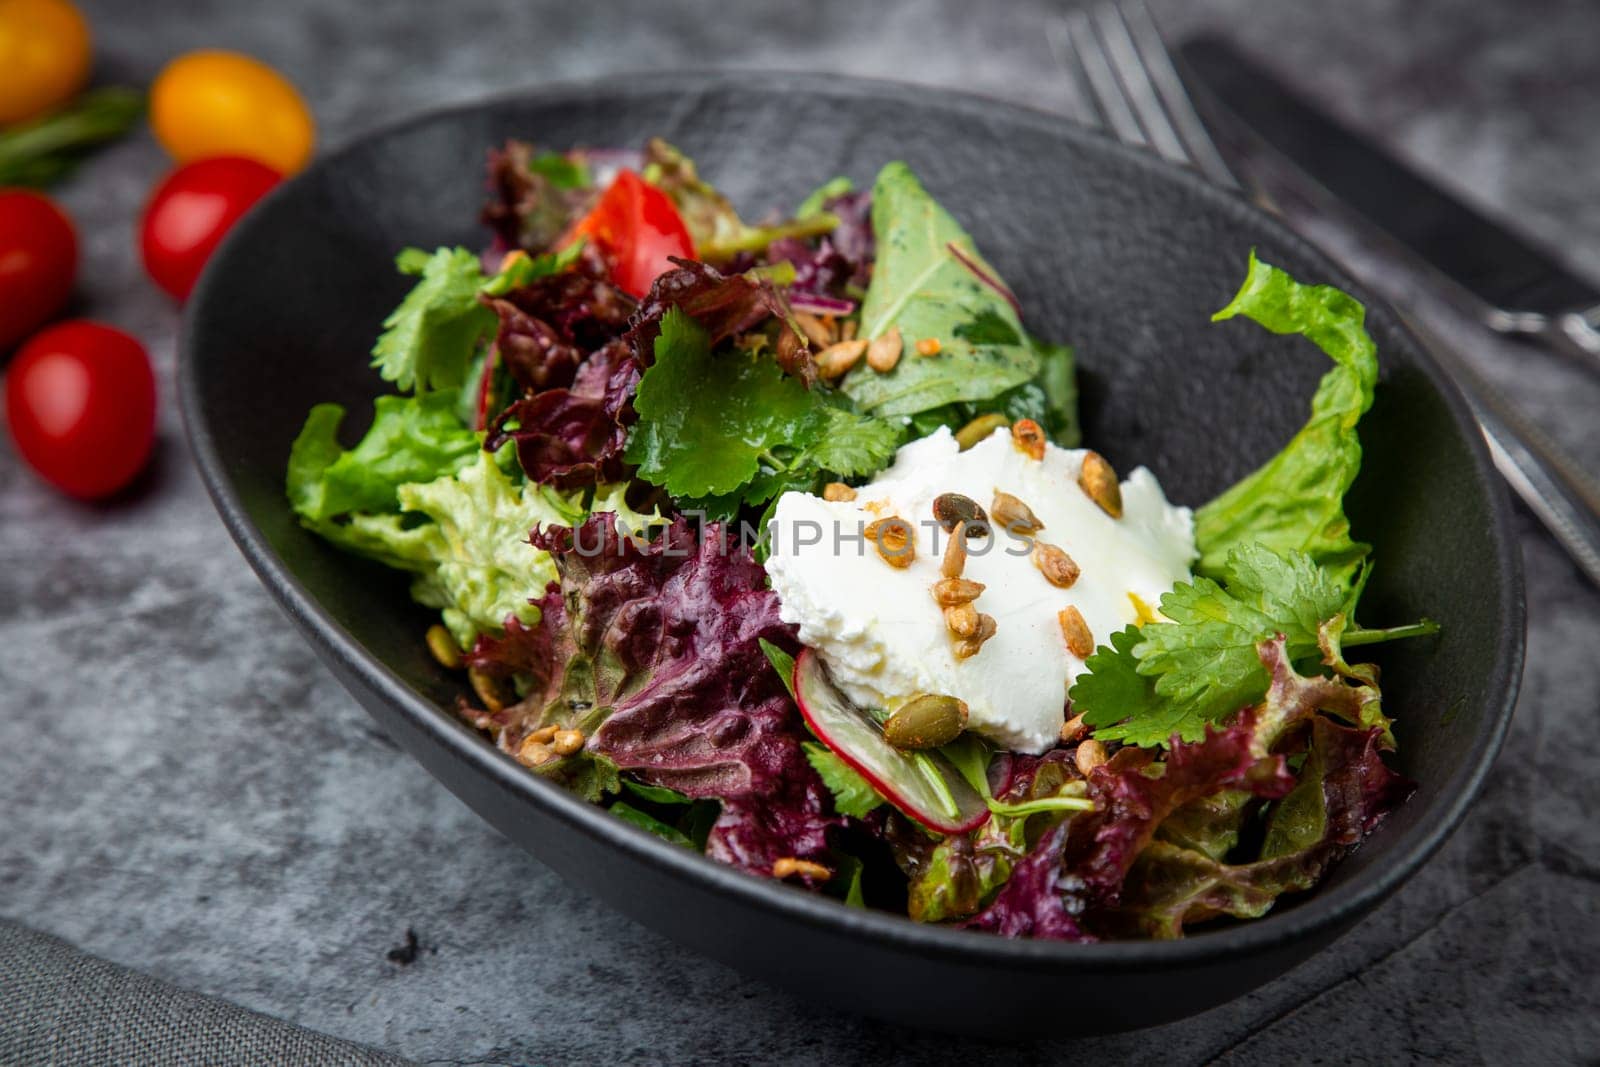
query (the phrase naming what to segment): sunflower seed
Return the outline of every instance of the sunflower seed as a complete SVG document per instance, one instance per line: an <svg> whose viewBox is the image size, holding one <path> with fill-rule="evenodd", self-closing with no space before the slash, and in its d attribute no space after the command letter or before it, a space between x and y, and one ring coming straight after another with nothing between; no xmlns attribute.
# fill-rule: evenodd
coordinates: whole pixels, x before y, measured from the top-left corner
<svg viewBox="0 0 1600 1067"><path fill-rule="evenodd" d="M965 520L957 523L951 532L950 537L942 556L940 569L943 577L947 579L959 578L964 569L967 555L966 548L967 533Z"/></svg>
<svg viewBox="0 0 1600 1067"><path fill-rule="evenodd" d="M774 862L772 870L773 878L784 879L797 875L818 880L832 879L833 873L831 869L819 863L790 857L782 857Z"/></svg>
<svg viewBox="0 0 1600 1067"><path fill-rule="evenodd" d="M1093 635L1077 606L1070 606L1058 612L1058 622L1069 652L1080 660L1085 660L1094 653L1095 645Z"/></svg>
<svg viewBox="0 0 1600 1067"><path fill-rule="evenodd" d="M915 546L910 523L896 515L870 523L865 529L865 536L872 541L880 557L891 566L901 569L909 566L915 559Z"/></svg>
<svg viewBox="0 0 1600 1067"><path fill-rule="evenodd" d="M792 313L794 320L809 341L819 349L824 349L835 342L834 332L830 325L814 315L806 312L796 311Z"/></svg>
<svg viewBox="0 0 1600 1067"><path fill-rule="evenodd" d="M552 748L558 755L565 756L572 755L582 748L585 740L584 734L580 731L575 729L564 729L555 731L552 740Z"/></svg>
<svg viewBox="0 0 1600 1067"><path fill-rule="evenodd" d="M1059 588L1071 588L1081 574L1080 568L1068 554L1058 547L1042 541L1035 541L1032 553L1032 558L1037 568L1050 583Z"/></svg>
<svg viewBox="0 0 1600 1067"><path fill-rule="evenodd" d="M853 368L861 359L867 348L867 341L860 339L835 343L821 350L816 356L816 362L819 375L825 379L837 379Z"/></svg>
<svg viewBox="0 0 1600 1067"><path fill-rule="evenodd" d="M857 496L856 490L843 483L837 482L831 482L824 487L823 500L831 502L846 502L855 500Z"/></svg>
<svg viewBox="0 0 1600 1067"><path fill-rule="evenodd" d="M889 330L870 342L866 355L867 364L877 373L887 373L896 366L901 356L903 347L902 335L898 326L892 326Z"/></svg>
<svg viewBox="0 0 1600 1067"><path fill-rule="evenodd" d="M966 638L975 636L980 627L980 614L970 602L945 607L943 613L949 632L957 637Z"/></svg>
<svg viewBox="0 0 1600 1067"><path fill-rule="evenodd" d="M987 640L994 636L997 631L997 625L993 617L987 614L979 614L979 629L975 634L958 642L954 650L955 657L959 660L964 660L976 655Z"/></svg>
<svg viewBox="0 0 1600 1067"><path fill-rule="evenodd" d="M1014 535L1030 535L1045 527L1025 503L1015 496L996 489L990 510L991 516L1002 528Z"/></svg>
<svg viewBox="0 0 1600 1067"><path fill-rule="evenodd" d="M1031 458L1037 460L1042 460L1044 455L1046 439L1044 432L1037 422L1031 419L1022 419L1012 424L1011 430L1015 446Z"/></svg>
<svg viewBox="0 0 1600 1067"><path fill-rule="evenodd" d="M1074 756L1077 769L1086 777L1107 761L1107 756L1104 746L1098 741L1091 738L1080 743L1077 748Z"/></svg>
<svg viewBox="0 0 1600 1067"><path fill-rule="evenodd" d="M439 624L433 624L426 632L425 639L430 652L441 666L453 670L461 667L460 651L453 637L445 627Z"/></svg>
<svg viewBox="0 0 1600 1067"><path fill-rule="evenodd" d="M948 607L969 603L978 598L985 588L984 584L964 578L955 577L941 579L932 585L931 590L935 601L943 607Z"/></svg>
<svg viewBox="0 0 1600 1067"><path fill-rule="evenodd" d="M928 357L938 355L942 350L942 343L936 338L920 338L915 344L915 350L919 356Z"/></svg>
<svg viewBox="0 0 1600 1067"><path fill-rule="evenodd" d="M1078 482L1083 491L1104 511L1113 518L1121 518L1123 514L1123 503L1118 478L1110 463L1096 452L1090 451L1085 455Z"/></svg>

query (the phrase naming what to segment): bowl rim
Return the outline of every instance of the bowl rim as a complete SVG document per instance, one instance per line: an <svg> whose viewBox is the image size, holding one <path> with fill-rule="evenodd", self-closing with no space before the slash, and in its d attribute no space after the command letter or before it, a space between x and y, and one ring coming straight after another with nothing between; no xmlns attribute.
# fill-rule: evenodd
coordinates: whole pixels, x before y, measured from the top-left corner
<svg viewBox="0 0 1600 1067"><path fill-rule="evenodd" d="M1469 452L1476 475L1489 494L1494 548L1504 579L1497 588L1505 633L1489 675L1490 706L1468 757L1441 786L1439 818L1415 825L1393 847L1395 854L1332 891L1314 891L1290 909L1176 940L1079 943L999 937L989 933L915 922L906 916L856 907L779 882L750 875L641 831L526 769L403 681L340 625L279 558L248 514L226 470L201 402L197 310L206 306L218 271L207 269L185 309L179 338L178 389L186 435L204 484L225 526L247 561L280 606L336 664L405 716L421 732L501 790L520 794L567 827L676 879L772 917L940 961L1056 973L1137 971L1155 967L1189 967L1264 952L1342 927L1370 910L1414 873L1453 833L1481 789L1509 728L1519 688L1525 648L1525 607L1522 562L1507 493L1462 395L1402 319L1328 254L1235 193L1210 184L1195 173L1054 113L1008 100L935 86L832 74L763 71L758 91L852 99L872 98L973 117L996 118L1065 140L1088 152L1108 153L1162 182L1175 183L1234 221L1263 229L1303 258L1326 265L1327 281L1354 294L1384 330L1405 340L1411 358L1443 400ZM338 169L344 159L375 142L475 112L516 105L547 108L605 97L624 100L667 93L750 92L749 71L674 71L543 83L403 116L345 141L266 195L264 206L287 197L310 177ZM261 227L268 212L252 211L227 237L211 261L219 264Z"/></svg>

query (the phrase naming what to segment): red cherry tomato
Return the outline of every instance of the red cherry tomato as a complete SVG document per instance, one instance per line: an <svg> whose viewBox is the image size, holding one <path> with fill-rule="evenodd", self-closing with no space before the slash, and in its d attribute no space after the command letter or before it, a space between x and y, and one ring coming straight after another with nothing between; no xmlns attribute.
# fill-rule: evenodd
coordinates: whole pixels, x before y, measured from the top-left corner
<svg viewBox="0 0 1600 1067"><path fill-rule="evenodd" d="M670 197L632 171L624 168L600 197L593 210L573 227L572 234L586 236L596 245L608 263L613 282L638 299L644 296L657 276L674 268L668 257L694 258L694 246L687 229Z"/></svg>
<svg viewBox="0 0 1600 1067"><path fill-rule="evenodd" d="M23 190L0 190L0 355L12 348L60 310L70 294L77 264L77 240L71 221L55 203L43 195Z"/></svg>
<svg viewBox="0 0 1600 1067"><path fill-rule="evenodd" d="M154 441L156 390L150 363L141 343L119 330L88 321L76 320L56 325L34 336L19 352L5 378L6 420L20 456L43 478L71 496L88 499L105 496L125 486L144 465Z"/></svg>
<svg viewBox="0 0 1600 1067"><path fill-rule="evenodd" d="M232 157L215 157L188 164L173 170L157 187L146 208L141 225L141 251L146 270L154 281L180 301L188 296L209 257L235 222L282 178L276 171L254 160Z"/></svg>

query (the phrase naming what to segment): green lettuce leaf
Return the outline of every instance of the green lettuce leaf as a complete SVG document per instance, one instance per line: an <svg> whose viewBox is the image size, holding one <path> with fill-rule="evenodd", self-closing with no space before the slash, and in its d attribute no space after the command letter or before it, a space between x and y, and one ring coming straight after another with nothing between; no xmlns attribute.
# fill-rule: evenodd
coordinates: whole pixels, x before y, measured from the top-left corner
<svg viewBox="0 0 1600 1067"><path fill-rule="evenodd" d="M431 254L409 248L398 255L395 265L404 273L421 276L419 281L384 323L385 328L373 350L373 363L382 377L405 391L461 387L467 376L470 362L479 343L495 329L497 319L493 311L479 303L478 294L485 281L477 254L460 247L439 249Z"/></svg>
<svg viewBox="0 0 1600 1067"><path fill-rule="evenodd" d="M1314 397L1310 419L1283 450L1256 471L1195 512L1195 534L1201 557L1196 572L1216 577L1224 572L1230 553L1240 544L1259 543L1280 552L1303 552L1348 589L1371 546L1352 540L1342 501L1359 471L1362 453L1356 423L1371 406L1379 372L1375 347L1364 327L1364 307L1334 287L1301 285L1286 273L1257 259L1252 251L1247 279L1234 299L1212 317L1216 322L1242 314L1276 334L1301 333L1336 362L1323 378Z"/></svg>
<svg viewBox="0 0 1600 1067"><path fill-rule="evenodd" d="M935 339L941 343L940 356L904 358L886 375L860 365L845 377L842 388L862 412L883 416L913 414L959 402L984 401L1035 379L1042 363L1038 351L1026 340L1018 314L992 267L980 256L970 235L929 195L907 165L899 161L883 167L873 187L872 221L877 243L877 259L861 313L860 336L872 339L898 325L908 352L919 339Z"/></svg>
<svg viewBox="0 0 1600 1067"><path fill-rule="evenodd" d="M337 442L337 432L346 412L339 404L315 405L292 446L287 473L287 490L292 505L303 520L314 524L351 512L387 512L396 510L398 487L406 483L430 481L460 469L481 449L481 437L464 426L457 415L458 393L453 388L412 397L384 396L375 400L373 424L356 447L346 452Z"/></svg>

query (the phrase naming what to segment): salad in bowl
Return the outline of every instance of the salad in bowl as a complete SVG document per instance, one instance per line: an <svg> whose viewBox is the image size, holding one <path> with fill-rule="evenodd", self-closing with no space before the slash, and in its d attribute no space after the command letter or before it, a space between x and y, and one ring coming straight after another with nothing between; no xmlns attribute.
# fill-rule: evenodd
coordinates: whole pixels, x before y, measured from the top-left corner
<svg viewBox="0 0 1600 1067"><path fill-rule="evenodd" d="M1073 349L1029 332L1023 307L968 233L902 162L886 163L869 189L829 180L790 212L748 222L673 146L654 139L643 148L542 152L516 141L490 153L485 248L404 249L396 265L418 280L378 337L371 363L390 386L358 442L341 445L342 408L315 406L288 457L287 494L302 524L334 544L410 574L414 599L440 615L420 640L469 683L454 712L520 764L662 838L748 872L915 919L1007 935L1075 941L1178 937L1199 923L1257 918L1286 894L1307 892L1412 792L1384 758L1395 746L1375 667L1352 655L1361 645L1434 633L1431 621L1356 622L1372 550L1352 533L1342 502L1362 463L1357 427L1377 388L1377 355L1358 303L1334 288L1303 283L1240 249L1243 285L1215 318L1244 317L1331 360L1302 429L1257 471L1196 509L1170 502L1152 471L1120 471L1080 440Z"/></svg>

